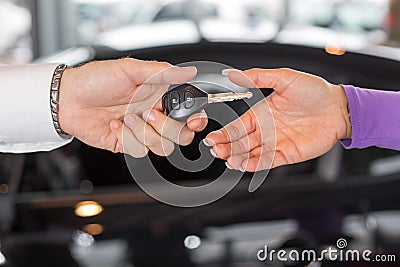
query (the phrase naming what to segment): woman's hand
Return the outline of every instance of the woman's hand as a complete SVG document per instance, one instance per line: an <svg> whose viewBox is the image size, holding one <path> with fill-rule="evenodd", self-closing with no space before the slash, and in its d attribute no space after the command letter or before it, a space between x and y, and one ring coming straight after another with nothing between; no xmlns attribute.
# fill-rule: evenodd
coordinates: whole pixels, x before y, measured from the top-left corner
<svg viewBox="0 0 400 267"><path fill-rule="evenodd" d="M216 157L227 160L227 166L233 169L252 172L305 161L315 158L329 151L339 140L351 137L351 128L345 92L341 87L331 84L319 77L288 69L277 69L273 70L259 69L253 69L242 72L236 70L228 73L232 82L245 87L273 88L274 92L243 115L220 130L211 133L205 138L205 143L211 146Z"/></svg>

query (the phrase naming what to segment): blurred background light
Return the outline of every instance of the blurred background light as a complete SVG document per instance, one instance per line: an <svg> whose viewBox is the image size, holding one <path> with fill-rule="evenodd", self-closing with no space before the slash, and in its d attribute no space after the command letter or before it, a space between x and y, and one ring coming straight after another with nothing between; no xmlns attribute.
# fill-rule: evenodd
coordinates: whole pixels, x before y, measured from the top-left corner
<svg viewBox="0 0 400 267"><path fill-rule="evenodd" d="M0 193L6 194L7 192L8 194L9 188L7 184L0 184Z"/></svg>
<svg viewBox="0 0 400 267"><path fill-rule="evenodd" d="M328 54L340 56L345 54L346 52L346 50L340 46L336 44L329 44L325 46L325 50Z"/></svg>
<svg viewBox="0 0 400 267"><path fill-rule="evenodd" d="M80 217L90 217L98 215L103 212L103 207L98 203L94 201L82 201L77 204L75 208L75 214Z"/></svg>
<svg viewBox="0 0 400 267"><path fill-rule="evenodd" d="M200 237L194 235L190 235L185 238L184 243L185 247L191 250L196 249L201 245L201 241Z"/></svg>
<svg viewBox="0 0 400 267"><path fill-rule="evenodd" d="M91 193L93 190L93 183L89 180L85 179L87 180L84 180L80 183L79 188L79 189L82 193L87 194Z"/></svg>
<svg viewBox="0 0 400 267"><path fill-rule="evenodd" d="M95 240L93 236L87 233L77 230L79 231L75 231L73 235L73 240L75 244L81 247L89 247L93 245Z"/></svg>
<svg viewBox="0 0 400 267"><path fill-rule="evenodd" d="M0 252L0 265L4 265L6 263L6 259L4 255Z"/></svg>
<svg viewBox="0 0 400 267"><path fill-rule="evenodd" d="M84 231L89 234L95 236L93 235L98 235L104 232L104 227L100 224L88 224L83 227L83 229Z"/></svg>

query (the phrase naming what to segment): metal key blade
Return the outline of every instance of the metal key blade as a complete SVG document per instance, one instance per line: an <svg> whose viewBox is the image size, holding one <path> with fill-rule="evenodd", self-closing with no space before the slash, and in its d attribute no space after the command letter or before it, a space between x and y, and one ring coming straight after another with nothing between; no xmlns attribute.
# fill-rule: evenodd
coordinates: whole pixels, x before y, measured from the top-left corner
<svg viewBox="0 0 400 267"><path fill-rule="evenodd" d="M248 99L253 97L253 93L249 91L250 92L242 93L238 93L230 92L226 93L208 94L208 103L217 103L233 101L243 99Z"/></svg>

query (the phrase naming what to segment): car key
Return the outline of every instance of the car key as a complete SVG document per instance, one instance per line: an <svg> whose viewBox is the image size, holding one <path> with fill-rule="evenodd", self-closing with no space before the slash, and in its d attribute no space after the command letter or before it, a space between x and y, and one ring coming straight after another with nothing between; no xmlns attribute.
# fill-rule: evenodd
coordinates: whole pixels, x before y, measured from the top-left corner
<svg viewBox="0 0 400 267"><path fill-rule="evenodd" d="M162 100L162 106L165 114L174 119L180 121L185 121L192 115L199 112L205 108L208 104L225 102L232 101L249 98L253 96L253 92L239 93L232 92L224 93L208 94L208 93L194 85L188 84L182 84L170 90L163 95Z"/></svg>

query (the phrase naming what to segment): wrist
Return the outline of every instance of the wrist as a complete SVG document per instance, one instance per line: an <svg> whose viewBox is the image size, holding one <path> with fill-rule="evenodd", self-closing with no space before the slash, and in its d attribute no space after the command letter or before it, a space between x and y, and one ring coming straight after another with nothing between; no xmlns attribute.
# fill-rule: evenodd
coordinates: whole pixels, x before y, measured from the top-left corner
<svg viewBox="0 0 400 267"><path fill-rule="evenodd" d="M352 128L350 116L350 112L348 104L347 96L344 90L344 88L338 85L334 85L335 88L334 88L337 93L338 91L338 104L340 112L341 119L342 121L339 134L339 140L348 139L352 138Z"/></svg>

